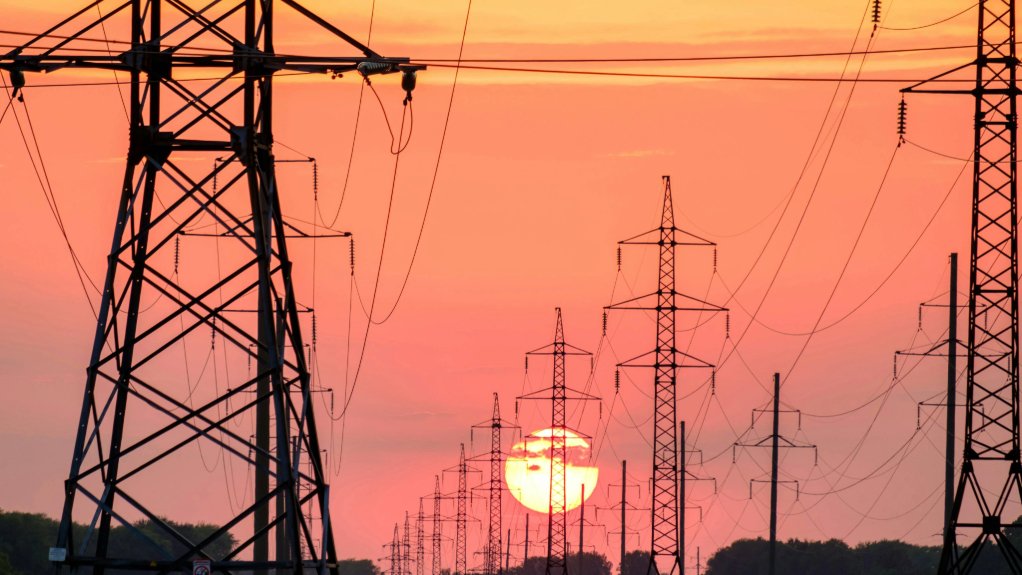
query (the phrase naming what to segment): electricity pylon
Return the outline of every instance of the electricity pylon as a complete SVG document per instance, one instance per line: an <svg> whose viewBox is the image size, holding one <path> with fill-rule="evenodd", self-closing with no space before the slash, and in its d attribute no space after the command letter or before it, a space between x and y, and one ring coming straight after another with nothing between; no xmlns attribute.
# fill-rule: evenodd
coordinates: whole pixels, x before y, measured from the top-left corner
<svg viewBox="0 0 1022 575"><path fill-rule="evenodd" d="M488 508L488 520L487 543L484 549L484 575L496 575L503 572L501 568L502 532L503 463L507 455L502 448L502 432L506 429L518 429L517 424L501 419L498 394L493 392L493 407L491 419L474 425L472 429L490 429L490 451L472 459L476 461L487 461L490 466L490 478L484 488L487 492Z"/></svg>
<svg viewBox="0 0 1022 575"><path fill-rule="evenodd" d="M277 73L397 72L407 59L384 58L294 0L209 0L200 9L176 0L95 1L0 59L0 68L9 72L15 92L26 90L26 72L54 72L64 68L112 70L127 75L129 130L127 157L71 461L57 540L49 555L55 563L101 575L108 570L188 571L194 559L209 560L212 571L264 572L268 569L298 573L306 567L336 573L336 558L329 518L329 492L322 463L303 337L274 163L273 80ZM256 497L238 512L218 513L212 533L185 535L162 517L182 502L166 479L208 481L197 463L184 459L185 448L204 442L253 470ZM180 366L180 345L199 328L209 329L238 355L257 360L256 376L223 389L199 391L199 402ZM202 219L216 223L235 252L223 262L222 274L196 274L185 281L172 272L174 240ZM281 7L328 34L358 56L276 54L274 8ZM113 527L119 526L146 550L144 558L111 556ZM95 51L91 36L99 25L131 45L119 55ZM252 414L257 423L254 440L231 427ZM132 518L146 519L159 534L152 537L136 527ZM318 528L307 521L302 510L314 506L322 520ZM74 519L83 517L91 527L76 541ZM231 535L239 542L225 554L214 551ZM412 88L414 69L406 69L405 88ZM279 542L271 558L270 535ZM213 192L214 177L222 184Z"/></svg>
<svg viewBox="0 0 1022 575"><path fill-rule="evenodd" d="M419 509L416 521L416 544L415 567L415 575L423 575L425 554L425 525L424 502L420 496L419 503Z"/></svg>
<svg viewBox="0 0 1022 575"><path fill-rule="evenodd" d="M468 473L481 473L481 471L468 465L465 453L465 447L463 442L460 446L459 462L457 466L446 469L445 472L456 473L458 478L458 487L454 497L456 505L455 523L456 527L455 548L455 567L452 575L467 575L467 538L468 504L471 493L468 487Z"/></svg>
<svg viewBox="0 0 1022 575"><path fill-rule="evenodd" d="M411 575L412 571L411 566L411 538L410 517L408 512L406 512L402 540L402 569L403 575Z"/></svg>
<svg viewBox="0 0 1022 575"><path fill-rule="evenodd" d="M658 289L654 292L608 306L607 310L635 310L656 311L656 349L620 363L618 367L644 367L654 369L654 424L650 574L684 574L684 558L682 554L684 525L679 520L679 487L683 478L679 472L677 432L677 369L682 368L714 368L711 364L679 350L676 345L676 315L678 311L721 312L727 309L678 292L676 288L676 248L680 246L716 247L714 243L675 227L670 176L665 176L662 216L660 227L620 242L619 245L638 245L659 246ZM670 566L657 564L661 558L670 561Z"/></svg>
<svg viewBox="0 0 1022 575"><path fill-rule="evenodd" d="M383 546L390 550L388 555L390 566L389 575L400 575L401 568L399 527L397 523L395 523L393 535L391 542Z"/></svg>
<svg viewBox="0 0 1022 575"><path fill-rule="evenodd" d="M978 9L976 60L901 91L912 93L946 93L970 95L974 98L974 141L971 227L964 453L949 526L945 531L938 573L961 574L972 572L986 549L994 542L1005 565L1015 574L1022 574L1022 552L1005 533L1019 511L1018 499L1022 498L1022 466L1019 431L1017 167L1017 74L1015 0L979 0ZM953 72L969 69L975 78L973 88L960 90L927 87L931 81L953 80ZM958 551L959 532L965 539L965 547Z"/></svg>
<svg viewBox="0 0 1022 575"><path fill-rule="evenodd" d="M550 355L553 359L553 377L552 386L518 397L517 400L542 400L551 402L551 436L541 440L550 441L550 479L548 519L547 557L545 575L567 575L567 530L565 513L567 505L566 479L567 446L566 405L569 400L587 401L601 399L585 392L568 388L566 384L566 356L593 356L589 352L565 342L561 309L557 307L554 342L526 353L526 369L529 355Z"/></svg>
<svg viewBox="0 0 1022 575"><path fill-rule="evenodd" d="M431 540L432 548L432 566L431 575L441 575L442 566L441 555L442 529L441 502L442 498L440 484L440 477L438 474L435 478L435 488L433 498L433 508Z"/></svg>
<svg viewBox="0 0 1022 575"><path fill-rule="evenodd" d="M749 443L739 441L733 444L733 463L736 459L735 448L740 447L771 447L770 502L769 543L768 574L776 575L777 510L778 506L778 497L777 488L779 483L794 483L796 487L796 499L798 495L798 482L794 480L779 480L779 448L813 449L815 455L817 446L809 444L800 444L788 439L780 434L779 427L779 417L781 413L796 413L801 421L801 413L797 410L780 410L780 375L776 372L773 379L774 385L772 416L772 434L757 441ZM755 422L756 414L766 412L757 408L753 413L753 425ZM752 479L750 483L750 500L752 497L752 484L762 480Z"/></svg>

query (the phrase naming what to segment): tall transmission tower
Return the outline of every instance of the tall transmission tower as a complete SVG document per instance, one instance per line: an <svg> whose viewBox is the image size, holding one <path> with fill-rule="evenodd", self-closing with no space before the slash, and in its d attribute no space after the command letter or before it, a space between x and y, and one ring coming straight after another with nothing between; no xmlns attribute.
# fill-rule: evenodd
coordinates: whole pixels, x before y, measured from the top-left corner
<svg viewBox="0 0 1022 575"><path fill-rule="evenodd" d="M1022 573L1022 552L1004 532L1019 511L1018 499L1022 498L1022 466L1019 431L1017 167L1017 73L1015 0L979 0L978 8L976 60L901 91L911 93L946 93L970 95L974 98L974 138L969 289L964 454L949 527L945 532L938 572L944 574L971 574L984 552L995 546L1012 573ZM928 87L930 81L951 79L954 72L971 69L974 87L960 90ZM959 533L965 541L959 553Z"/></svg>
<svg viewBox="0 0 1022 575"><path fill-rule="evenodd" d="M273 84L277 73L397 72L408 60L383 57L294 0L208 1L199 10L177 0L97 0L0 58L0 68L10 73L15 92L25 90L25 73L57 71L64 68L113 70L128 76L129 143L108 261L56 543L49 556L57 564L102 575L108 570L188 571L194 559L209 561L211 570L247 572L319 570L336 574L336 557L329 519L329 491L322 463L304 341L274 163ZM163 518L177 503L174 486L156 492L147 485L206 476L184 449L206 443L253 470L256 494L251 504L207 518L217 526L208 536L184 535ZM180 345L199 328L209 329L237 355L254 359L259 367L255 376L230 387L201 391L202 403L195 405L180 364ZM172 271L175 239L205 217L224 231L221 240L243 255L224 260L222 274L197 274L186 281ZM357 56L277 54L274 48L276 7L320 28ZM121 527L152 553L141 558L111 556L113 528ZM95 53L88 37L99 26L131 44L120 54ZM251 415L257 423L254 439L234 430L239 421ZM159 533L153 538L136 527L130 518L147 519ZM302 509L313 505L322 519L318 527L307 521ZM76 541L74 519L83 517L91 527ZM216 551L228 536L239 542L225 554ZM270 536L279 542L271 558ZM415 70L405 69L408 88ZM214 177L222 184L213 193Z"/></svg>
<svg viewBox="0 0 1022 575"><path fill-rule="evenodd" d="M507 455L502 448L502 430L519 428L514 423L503 420L500 415L498 394L493 392L493 406L491 419L473 426L473 429L490 429L490 451L472 459L478 461L488 461L490 468L489 482L484 487L487 493L488 509L488 521L487 542L484 551L484 574L495 575L503 572L501 568L502 532L503 463Z"/></svg>
<svg viewBox="0 0 1022 575"><path fill-rule="evenodd" d="M665 175L662 216L659 227L620 242L618 246L629 245L659 246L658 286L657 291L608 306L607 310L640 310L656 312L656 349L620 363L618 367L641 367L654 369L654 422L650 574L684 574L684 558L682 554L683 525L679 517L679 485L683 479L678 461L677 372L679 368L714 368L711 364L679 350L676 344L676 316L678 311L721 312L727 309L678 292L676 288L676 249L680 246L715 247L714 243L676 227L670 177Z"/></svg>
<svg viewBox="0 0 1022 575"><path fill-rule="evenodd" d="M565 341L561 308L557 307L554 342L526 353L526 370L528 365L528 356L547 355L553 357L553 377L551 386L519 397L518 400L542 400L551 402L551 437L539 439L550 442L550 475L546 575L567 575L567 528L565 515L567 506L566 478L567 444L566 407L568 400L588 401L600 398L584 392L568 388L566 384L566 356L593 356L590 352L569 344Z"/></svg>

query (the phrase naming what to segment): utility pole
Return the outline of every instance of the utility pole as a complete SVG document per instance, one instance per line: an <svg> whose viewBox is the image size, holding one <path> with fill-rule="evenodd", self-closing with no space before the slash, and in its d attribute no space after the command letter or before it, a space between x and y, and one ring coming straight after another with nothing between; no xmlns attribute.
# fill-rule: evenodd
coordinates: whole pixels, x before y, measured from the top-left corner
<svg viewBox="0 0 1022 575"><path fill-rule="evenodd" d="M975 61L903 89L902 93L935 93L968 95L974 97L974 135L969 292L964 453L949 525L945 532L938 574L971 574L983 552L995 547L1012 573L1022 573L1022 552L1005 532L1019 512L1018 501L1022 496L1022 463L1019 438L1017 160L1017 66L1015 26L1015 0L980 0L978 4L977 53ZM971 89L930 88L927 84L959 70L973 70L975 82ZM959 531L966 539L959 553Z"/></svg>
<svg viewBox="0 0 1022 575"><path fill-rule="evenodd" d="M403 71L411 89L416 69L404 58L385 58L294 0L208 1L200 9L172 0L96 1L0 57L0 69L10 74L15 95L25 96L26 73L56 72L66 68L121 72L127 80L128 146L80 411L56 542L48 557L58 566L104 575L108 569L189 572L194 559L209 560L212 572L338 572L329 516L329 491L322 461L305 346L275 166L273 120L273 78L277 73L368 74ZM204 442L251 471L259 492L252 504L218 519L212 536L185 535L159 516L157 511L187 504L172 487L154 495L145 488L164 477L206 477L198 464L176 456ZM257 376L216 389L192 388L179 356L186 341L209 328L236 356L257 360ZM221 246L232 254L221 274L199 274L184 278L173 272L175 242L208 216L220 230ZM275 7L280 7L338 41L332 49L358 55L278 54L274 50ZM116 527L145 542L145 556L114 556L110 536ZM128 42L122 53L92 51L92 35L98 27ZM240 543L227 560L213 554L228 534ZM94 518L82 541L75 541L74 517ZM159 536L145 536L127 518L147 518ZM303 519L303 507L315 507L321 520L318 527ZM256 421L253 437L235 430L242 420ZM225 183L213 193L214 177ZM287 413L303 415L289 424ZM195 53L214 44L217 50Z"/></svg>
<svg viewBox="0 0 1022 575"><path fill-rule="evenodd" d="M946 431L945 466L944 537L951 535L953 520L955 459L954 455L956 431L956 416L957 342L957 253L951 253L950 258L950 270L948 338Z"/></svg>
<svg viewBox="0 0 1022 575"><path fill-rule="evenodd" d="M680 528L679 543L680 553L682 558L681 567L685 570L685 553L686 529L685 525L686 515L686 510L691 508L699 510L700 522L702 519L702 507L687 507L687 482L692 481L712 481L714 485L714 491L716 495L716 479L712 477L699 477L689 471L688 459L691 454L687 447L685 421L681 420L679 424L679 495L679 522ZM694 450L700 454L700 465L701 463L701 450Z"/></svg>
<svg viewBox="0 0 1022 575"><path fill-rule="evenodd" d="M654 423L650 575L674 575L683 573L683 557L679 542L682 528L679 519L679 473L677 435L677 369L687 367L713 368L713 365L678 350L676 344L676 315L678 311L721 312L727 309L678 292L676 288L675 253L678 246L716 247L714 243L675 227L670 176L663 176L664 193L661 223L658 228L619 242L619 250L622 245L659 246L658 288L655 292L611 305L607 310L635 310L656 311L656 349L621 363L618 367L645 367L654 369Z"/></svg>
<svg viewBox="0 0 1022 575"><path fill-rule="evenodd" d="M628 488L638 488L640 485L633 483L628 483L627 478L627 462L623 460L621 472L621 484L608 484L608 499L610 495L610 490L615 488L620 487L620 500L617 504L604 508L597 507L597 514L601 509L605 509L619 512L620 532L610 532L609 535L619 535L620 551L619 571L623 566L625 557L627 552L626 545L626 540L629 535L639 535L636 531L628 529L626 521L628 511L644 511L649 509L643 508L639 508L629 502L627 492Z"/></svg>
<svg viewBox="0 0 1022 575"><path fill-rule="evenodd" d="M626 524L627 500L627 461L622 459L621 474L621 490L620 513L620 557L619 570L622 571L621 575L624 575L623 570L623 566L626 554L626 535L627 531Z"/></svg>
<svg viewBox="0 0 1022 575"><path fill-rule="evenodd" d="M585 485L581 484L581 491L580 515L579 528L579 544L577 556L578 558L578 575L584 575L582 566L583 564L584 544L585 524Z"/></svg>
<svg viewBox="0 0 1022 575"><path fill-rule="evenodd" d="M774 384L773 405L772 411L773 417L771 435L753 443L747 443L737 442L733 444L733 461L736 460L736 447L766 447L768 440L771 449L770 498L769 547L768 571L770 575L776 575L777 510L778 504L777 487L779 483L794 483L796 487L796 500L798 496L798 481L782 481L778 480L779 470L779 448L798 448L813 449L816 453L816 446L809 444L798 444L780 435L779 426L779 417L781 413L796 413L801 418L799 410L780 410L780 373L775 373L773 380ZM750 500L752 496L752 484L759 481L753 478L750 482ZM753 423L755 423L756 415L764 410L753 410Z"/></svg>
<svg viewBox="0 0 1022 575"><path fill-rule="evenodd" d="M526 369L529 355L548 355L553 357L553 379L552 386L518 397L517 400L542 400L551 402L551 434L549 438L538 438L550 442L550 496L549 500L546 575L567 575L566 557L567 553L566 519L565 514L567 505L566 488L567 438L566 415L566 405L569 400L584 401L597 400L601 398L578 390L570 389L566 384L566 356L593 356L590 352L569 344L565 341L561 308L557 307L556 312L555 334L553 343L526 353Z"/></svg>
<svg viewBox="0 0 1022 575"><path fill-rule="evenodd" d="M523 565L528 562L529 554L529 515L527 512L525 515L525 531L524 550L524 554Z"/></svg>
<svg viewBox="0 0 1022 575"><path fill-rule="evenodd" d="M509 564L510 560L511 538L511 531L509 528L507 531L506 548L504 566L504 571L507 572L511 569Z"/></svg>
<svg viewBox="0 0 1022 575"><path fill-rule="evenodd" d="M955 454L957 391L957 362L959 342L957 338L957 314L959 310L957 284L957 253L950 253L950 272L948 304L948 338L934 344L928 349L922 352L910 350L896 352L895 362L898 356L947 357L946 398L944 402L927 400L920 402L917 411L917 427L921 426L921 407L946 407L945 487L944 508L944 520L942 532L946 534L952 527L955 478ZM919 304L919 330L922 330L922 312L925 307L946 307L931 300ZM946 353L941 353L941 349L946 346Z"/></svg>
<svg viewBox="0 0 1022 575"><path fill-rule="evenodd" d="M484 552L484 574L489 575L502 574L500 557L502 545L501 540L502 526L503 464L507 454L502 450L502 432L506 429L517 429L518 426L501 418L500 414L498 393L493 393L493 406L491 419L473 426L473 430L478 429L490 429L490 450L482 457L473 457L472 461L488 461L490 469L490 477L486 487L488 503L488 523L487 542Z"/></svg>

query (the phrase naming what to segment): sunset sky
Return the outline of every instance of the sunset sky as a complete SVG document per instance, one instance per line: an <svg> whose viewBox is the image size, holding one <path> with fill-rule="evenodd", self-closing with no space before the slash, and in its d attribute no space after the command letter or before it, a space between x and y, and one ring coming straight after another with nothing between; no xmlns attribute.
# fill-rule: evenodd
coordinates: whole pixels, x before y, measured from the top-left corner
<svg viewBox="0 0 1022 575"><path fill-rule="evenodd" d="M381 106L366 90L353 143L359 84L357 75L282 77L276 85L278 159L314 156L318 162L320 211L332 220L353 158L338 227L356 236L355 284L367 307L379 272L378 297L371 331L356 295L348 338L350 286L347 240L320 240L293 248L299 296L318 310L318 380L339 396L355 375L363 339L367 344L347 420L332 422L324 405L319 431L330 452L333 517L340 556L378 559L398 522L433 490L434 476L457 463L459 444L483 453L488 438L470 427L490 417L493 391L526 433L549 426L546 404L523 403L516 414L514 397L550 384L550 364L534 358L524 372L524 353L550 342L559 305L569 343L597 353L591 389L604 403L570 411L570 425L591 437L601 483L587 504L605 508L617 503L621 459L627 459L636 507L649 507L652 373L628 369L616 395L613 364L652 348L653 318L637 312L611 312L607 338L600 337L603 306L655 289L656 253L627 247L618 272L615 242L657 226L665 173L672 177L678 226L718 243L716 270L712 250L680 250L677 277L680 290L730 308L730 334L722 317L679 316L681 346L718 366L714 387L701 369L679 374L679 413L688 423L690 449L701 449L704 465L692 471L718 481L690 486L689 513L687 549L704 557L737 538L766 536L769 498L765 485L748 481L769 476L769 450L731 450L755 410L767 406L772 372L782 373L784 405L803 414L782 419L782 434L819 447L818 466L808 449L783 454L782 477L800 482L782 486L780 537L861 541L891 538L938 545L942 510L943 410L916 404L943 400L945 366L940 359L902 358L892 381L893 352L942 339L947 309L917 310L921 301L946 298L949 252L960 252L960 286L967 286L972 103L967 97L909 95L907 141L898 148L897 109L902 83L712 80L460 70L442 155L438 151L455 73L448 67L419 72L411 142L401 157L382 271L380 252L394 160ZM975 45L975 8L941 25L906 31L960 13L972 3L961 0L886 0L881 28L873 31L866 0L737 0L561 1L474 2L468 20L463 59L653 58L775 54ZM95 323L11 115L0 124L0 179L10 213L0 231L3 399L0 406L0 509L59 515ZM126 121L112 72L70 72L29 76L26 100L69 237L92 278L103 277L126 150ZM775 77L920 80L969 61L975 50L962 49L863 56L667 63L507 63L500 66L657 74ZM467 2L378 0L372 20L371 46L381 54L433 61L457 59ZM11 31L40 31L80 6L77 0L0 1L0 44L21 43ZM308 164L279 166L284 208L296 219L312 221L316 210ZM281 9L277 50L289 53L335 53L343 48ZM368 40L372 0L305 3L363 42ZM617 562L616 514L600 511L586 540ZM193 492L174 508L180 520L198 521L224 513L224 505ZM402 117L400 78L373 79L392 124ZM224 472L212 449L201 454L212 470L204 480L244 490L244 469ZM515 546L523 540L525 508L507 496L504 516ZM649 512L631 514L629 549L649 548ZM182 243L182 270L210 262L203 245ZM486 507L476 500L469 550L481 549ZM439 166L419 251L402 294L437 162ZM569 386L586 387L590 363L568 361ZM770 433L764 418L741 441L754 441ZM44 87L55 83L102 83L83 87ZM111 26L111 39L129 35ZM532 530L546 524L533 513Z"/></svg>

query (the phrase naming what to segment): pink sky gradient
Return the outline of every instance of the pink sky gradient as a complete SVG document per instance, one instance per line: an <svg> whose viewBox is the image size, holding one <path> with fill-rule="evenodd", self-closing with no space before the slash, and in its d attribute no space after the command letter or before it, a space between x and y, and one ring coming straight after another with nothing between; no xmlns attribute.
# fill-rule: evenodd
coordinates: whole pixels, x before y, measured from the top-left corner
<svg viewBox="0 0 1022 575"><path fill-rule="evenodd" d="M937 545L941 522L943 412L922 411L937 422L916 433L916 404L943 390L943 363L926 359L884 399L846 416L826 417L867 403L891 384L893 351L940 336L947 322L940 311L927 311L917 335L917 304L946 291L948 252L959 251L963 287L968 263L969 168L952 188L965 163L904 144L832 300L824 310L894 151L899 84L859 84L855 90L825 171L819 171L837 125L834 111L801 186L794 187L835 88L833 84L718 81L665 81L462 71L426 232L406 291L390 321L372 329L344 439L343 462L331 479L337 545L341 557L381 557L394 525L433 489L433 476L457 462L459 442L484 452L486 438L469 436L470 426L488 418L494 390L506 418L514 417L514 396L549 385L549 366L535 360L525 376L522 354L551 340L555 306L562 307L568 342L600 353L592 388L605 402L569 425L594 436L602 485L589 501L604 508L617 502L604 486L618 481L620 460L627 458L639 508L648 502L651 373L631 369L614 399L614 363L646 350L653 342L653 324L646 316L611 314L608 340L600 341L602 306L653 289L655 254L631 247L616 280L615 242L657 225L662 174L672 174L678 225L719 243L716 274L710 251L681 251L677 275L681 290L730 307L730 342L721 317L699 328L691 350L711 362L729 356L716 375L716 396L703 384L708 374L685 370L680 376L680 413L689 423L690 439L710 460L698 474L717 477L719 493L703 484L690 488L690 505L703 505L703 520L690 512L688 549L707 555L736 538L766 536L768 497L761 491L750 502L748 481L769 468L768 452L745 452L733 464L730 446L756 409L766 404L771 373L783 372L785 404L804 410L801 432L787 419L781 431L821 446L818 468L809 453L787 453L782 475L800 481L801 497L781 489L781 537L844 538L851 542L890 538ZM0 179L10 211L1 238L4 397L0 411L0 509L59 514L94 322L28 162L14 122L0 124ZM612 57L848 50L867 1L712 2L530 2L475 3L468 31L464 57ZM93 277L102 276L125 152L125 120L115 87L29 88L27 99L71 239ZM318 158L322 210L334 214L351 146L358 80L352 77L284 79L278 83L277 140ZM453 76L449 69L422 71L414 101L416 129L401 163L378 307L390 310L409 264L428 192ZM346 203L337 226L357 235L357 282L365 296L375 280L392 165L383 115L367 92ZM318 361L323 385L341 390L354 367L366 320L355 303L351 362L346 366L349 284L346 242L323 241L317 246L315 283L320 335ZM455 58L466 4L380 0L372 45L385 54ZM969 98L912 96L909 100L909 141L963 159L971 152L971 106ZM617 65L598 69L680 73L837 76L843 58L691 65ZM923 78L969 60L969 50L869 57L863 77ZM911 32L879 30L874 48L970 44L976 40L972 12L938 27ZM37 31L77 5L70 0L31 4L0 0L5 29ZM224 504L203 495L202 482L224 483L219 467L206 476L188 478L175 517L195 521L225 512ZM885 25L904 28L941 19L966 7L962 1L892 3ZM297 218L312 219L311 178L305 165L280 167L285 209ZM365 38L369 1L311 4L359 38ZM312 245L298 245L293 254L300 293L312 301ZM281 50L319 50L323 39L288 30L286 17L279 26ZM391 118L401 114L397 77L375 80ZM540 406L522 405L518 419L526 432L549 425ZM509 496L504 504L515 544L523 538L523 508ZM635 513L630 548L649 547L649 515ZM209 253L184 244L182 269L209 266ZM30 85L111 77L103 73L29 77ZM887 461L908 440L912 447L900 465L855 484ZM322 441L338 452L342 425L322 418ZM794 189L794 199L748 281L744 280ZM763 298L797 225L798 233L754 324L749 316ZM616 543L598 532L585 538L617 562ZM588 363L569 363L569 385L585 386ZM482 523L470 527L470 550L482 547ZM780 333L811 331L821 313L824 330L811 338ZM616 515L600 513L596 518L614 532ZM871 25L865 23L857 47L864 47ZM913 247L950 188L947 201ZM170 476L153 494L182 481ZM770 432L762 421L751 437ZM849 100L845 84L836 102Z"/></svg>

